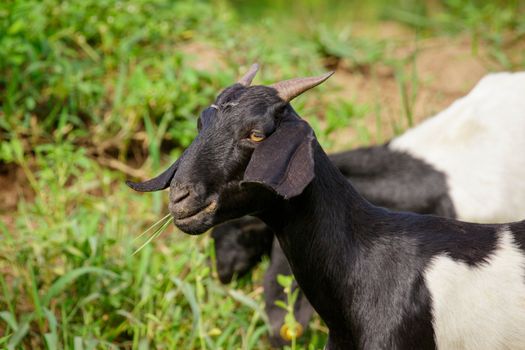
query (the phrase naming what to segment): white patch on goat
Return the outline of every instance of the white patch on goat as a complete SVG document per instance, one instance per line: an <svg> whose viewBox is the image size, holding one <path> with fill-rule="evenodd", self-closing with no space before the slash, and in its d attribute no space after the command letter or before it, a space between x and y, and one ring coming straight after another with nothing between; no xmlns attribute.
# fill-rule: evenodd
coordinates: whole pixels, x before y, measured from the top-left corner
<svg viewBox="0 0 525 350"><path fill-rule="evenodd" d="M525 349L525 256L518 248L510 232L504 231L499 234L498 246L485 264L473 267L444 255L434 258L425 273L425 281L432 297L432 312L436 343L439 349L491 350L506 349Z"/></svg>
<svg viewBox="0 0 525 350"><path fill-rule="evenodd" d="M525 219L525 127L525 72L490 74L482 79L468 95L454 102L451 106L392 141L389 145L392 149L405 152L430 164L446 174L450 195L454 204L458 218L465 221L482 222L506 222Z"/></svg>

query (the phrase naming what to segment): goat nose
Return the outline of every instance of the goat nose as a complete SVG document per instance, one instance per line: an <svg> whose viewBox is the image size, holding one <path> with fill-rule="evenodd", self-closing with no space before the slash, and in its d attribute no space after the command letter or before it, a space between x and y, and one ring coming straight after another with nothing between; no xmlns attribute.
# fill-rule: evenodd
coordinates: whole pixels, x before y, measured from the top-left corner
<svg viewBox="0 0 525 350"><path fill-rule="evenodd" d="M176 186L172 189L171 193L171 200L174 204L179 202L183 200L187 197L188 197L190 193L188 189L184 187Z"/></svg>

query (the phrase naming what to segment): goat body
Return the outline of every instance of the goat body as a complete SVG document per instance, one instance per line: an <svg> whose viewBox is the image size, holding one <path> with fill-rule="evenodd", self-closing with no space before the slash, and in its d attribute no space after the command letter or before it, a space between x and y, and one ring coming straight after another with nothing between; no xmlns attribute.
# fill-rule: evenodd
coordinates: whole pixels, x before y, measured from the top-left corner
<svg viewBox="0 0 525 350"><path fill-rule="evenodd" d="M412 349L445 348L486 349L520 348L525 346L525 222L503 225L486 225L465 223L449 219L388 211L371 205L359 195L317 146L315 161L315 178L303 194L262 215L261 219L272 227L290 263L293 272L304 293L330 329L329 349Z"/></svg>
<svg viewBox="0 0 525 350"><path fill-rule="evenodd" d="M366 199L377 205L397 210L409 211L455 217L454 207L448 195L446 175L424 162L406 153L389 149L388 145L380 145L329 155L330 160ZM279 274L290 275L291 271L280 246L274 242L273 248L266 243L274 238L273 231L255 218L242 218L242 222L232 221L214 228L212 235L215 241L217 270L222 283L229 283L234 274L241 276L246 273L261 260L262 254L270 255L270 266L264 277L265 308L270 324L271 331L270 340L273 347L282 347L290 342L281 337L280 330L283 325L286 311L274 304L276 300L286 300L286 295L276 279ZM313 311L301 291L299 292L295 309L295 315L301 326L306 327Z"/></svg>
<svg viewBox="0 0 525 350"><path fill-rule="evenodd" d="M330 155L330 160L365 198L374 204L391 209L436 215L476 222L501 222L525 218L525 181L525 157L516 157L516 151L525 150L525 94L525 73L499 73L489 75L482 79L471 92L440 113L384 145L367 147ZM233 222L222 225L212 233L216 243L217 268L222 282L228 282L234 273L244 274L259 261L262 254L269 254L271 246L259 244L260 240L269 241L274 233L260 223L248 233L247 228L256 225L256 219L245 219L245 226ZM292 274L279 246L274 244L271 255L271 264L264 281L266 308L272 330L272 346L282 346L287 343L278 335L286 312L274 304L276 300L286 298L276 279L277 274ZM308 322L311 309L300 293L296 309L296 315L304 327ZM242 270L235 270L229 261L236 261L237 266L243 266ZM231 242L227 248L223 241Z"/></svg>
<svg viewBox="0 0 525 350"><path fill-rule="evenodd" d="M390 211L373 205L366 201L331 162L318 143L309 125L298 116L288 103L292 98L327 79L330 75L289 80L269 86L247 86L254 76L253 70L239 82L222 92L209 112L201 117L198 135L179 160L160 176L141 184L129 183L133 189L151 191L170 187L170 211L178 228L190 234L200 234L220 223L249 214L259 217L273 229L303 292L329 328L328 349L430 349L437 348L484 349L517 349L525 347L525 221L506 224L474 224L433 216Z"/></svg>

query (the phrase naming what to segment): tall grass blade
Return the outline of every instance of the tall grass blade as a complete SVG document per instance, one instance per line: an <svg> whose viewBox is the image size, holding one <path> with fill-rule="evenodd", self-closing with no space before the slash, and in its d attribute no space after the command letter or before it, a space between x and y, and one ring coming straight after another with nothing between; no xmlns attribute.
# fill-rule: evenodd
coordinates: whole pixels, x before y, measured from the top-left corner
<svg viewBox="0 0 525 350"><path fill-rule="evenodd" d="M4 301L7 305L9 312L14 315L15 313L15 309L12 300L12 296L10 292L7 284L2 274L0 274L0 283L4 297Z"/></svg>
<svg viewBox="0 0 525 350"><path fill-rule="evenodd" d="M74 337L73 350L84 350L83 341L83 339L81 337L77 336Z"/></svg>
<svg viewBox="0 0 525 350"><path fill-rule="evenodd" d="M21 324L9 340L7 347L8 350L14 350L26 335L28 332L30 327L29 326L31 320L32 320L33 316L31 313Z"/></svg>
<svg viewBox="0 0 525 350"><path fill-rule="evenodd" d="M38 322L41 330L45 329L44 328L43 318L42 301L38 292L38 283L34 271L32 264L28 262L28 267L30 278L30 284L31 282L30 291L31 297L32 297Z"/></svg>
<svg viewBox="0 0 525 350"><path fill-rule="evenodd" d="M59 349L59 345L57 327L57 320L55 316L49 309L45 308L44 309L44 313L49 325L50 332L44 334L44 339L48 349L50 350Z"/></svg>
<svg viewBox="0 0 525 350"><path fill-rule="evenodd" d="M10 328L14 331L15 331L19 328L15 317L14 314L11 313L7 311L4 311L0 312L0 318L5 321Z"/></svg>
<svg viewBox="0 0 525 350"><path fill-rule="evenodd" d="M70 271L65 274L56 280L51 286L42 299L42 305L48 306L52 299L64 290L68 285L72 283L81 276L85 274L91 273L96 274L106 275L110 277L117 277L117 274L108 270L96 267L82 267Z"/></svg>
<svg viewBox="0 0 525 350"><path fill-rule="evenodd" d="M185 298L189 304L193 315L192 332L192 345L195 338L195 334L197 333L201 315L201 310L196 297L194 288L186 282L176 277L172 277L171 280L181 289L183 294Z"/></svg>
<svg viewBox="0 0 525 350"><path fill-rule="evenodd" d="M8 334L2 337L0 337L0 346L2 346L7 343L7 342L11 336L11 334Z"/></svg>

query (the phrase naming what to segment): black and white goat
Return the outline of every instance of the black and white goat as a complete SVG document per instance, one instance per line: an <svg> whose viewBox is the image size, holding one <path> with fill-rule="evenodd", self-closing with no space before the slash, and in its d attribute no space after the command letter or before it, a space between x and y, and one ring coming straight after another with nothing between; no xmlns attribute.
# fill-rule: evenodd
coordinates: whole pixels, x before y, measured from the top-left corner
<svg viewBox="0 0 525 350"><path fill-rule="evenodd" d="M500 73L488 75L479 82L470 93L430 119L384 145L368 147L330 155L331 160L362 196L374 204L396 210L438 215L474 222L501 222L525 218L525 173L525 157L516 158L516 152L525 152L525 137L519 137L525 130L525 88L525 73ZM264 279L266 309L272 330L271 341L273 346L282 346L288 342L280 336L279 331L284 323L285 311L275 304L275 300L285 300L286 296L276 280L278 274L289 275L291 271L278 244L270 245L274 233L258 219L246 217L240 222L234 220L214 228L212 235L215 241L217 269L222 283L229 283L234 275L242 276L258 263L263 255L271 255L271 263ZM305 328L313 311L303 295L299 294L296 308L296 317ZM485 205L479 210L480 203Z"/></svg>
<svg viewBox="0 0 525 350"><path fill-rule="evenodd" d="M198 135L179 160L158 177L143 183L127 183L137 191L150 191L170 187L170 211L178 228L189 234L200 234L220 223L249 214L259 217L274 231L303 292L329 328L328 349L457 349L520 349L525 345L525 221L506 224L474 224L433 216L391 211L372 205L361 196L331 162L318 143L310 126L297 115L289 103L296 96L326 80L330 74L319 77L293 79L268 86L248 86L256 73L255 67L237 83L224 90L210 108L201 115Z"/></svg>

